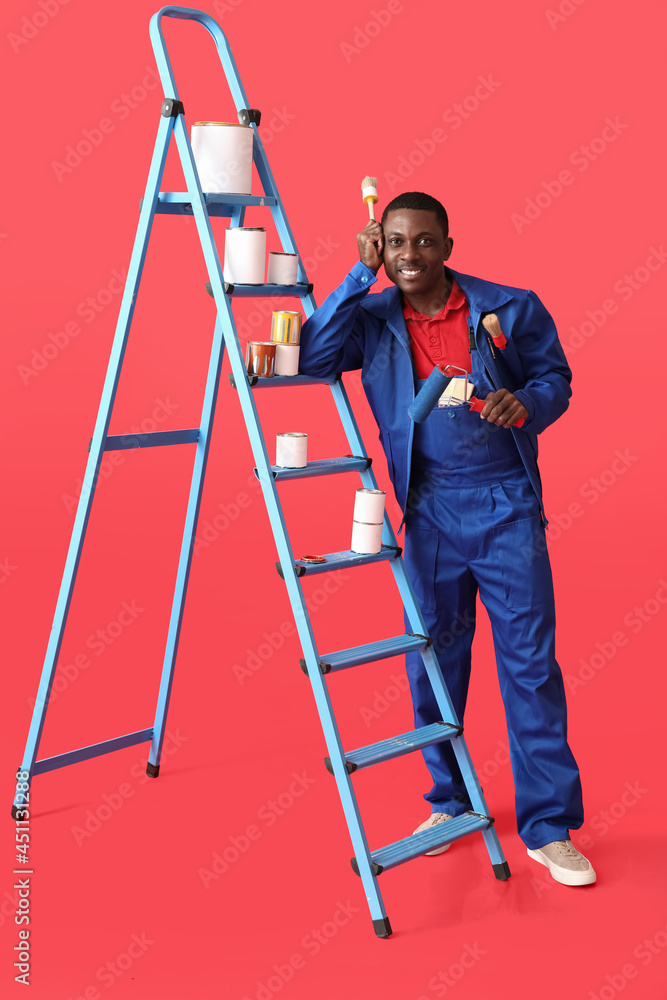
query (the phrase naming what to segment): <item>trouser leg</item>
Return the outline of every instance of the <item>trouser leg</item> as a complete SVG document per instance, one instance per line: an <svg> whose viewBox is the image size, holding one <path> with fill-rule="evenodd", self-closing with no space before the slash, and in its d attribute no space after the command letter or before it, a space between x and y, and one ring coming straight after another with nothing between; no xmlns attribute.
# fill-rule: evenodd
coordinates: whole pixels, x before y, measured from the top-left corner
<svg viewBox="0 0 667 1000"><path fill-rule="evenodd" d="M471 660L471 646L475 629L476 583L456 548L448 539L458 537L450 525L447 532L440 531L426 511L422 509L419 519L414 516L406 527L406 543L405 560L445 682L460 723L463 719L469 684ZM433 781L433 787L424 797L433 811L458 815L471 807L459 767L448 741L422 750L424 759ZM428 725L442 719L419 653L411 653L406 656L406 667L413 704L416 727Z"/></svg>
<svg viewBox="0 0 667 1000"><path fill-rule="evenodd" d="M505 520L492 528L489 542L473 565L482 600L490 616L501 691L505 708L515 789L518 832L527 846L534 849L552 841L569 838L569 829L580 827L583 821L582 793L578 768L567 742L567 712L562 675L555 656L555 613L550 565L544 539L544 529L538 516L527 516L523 498L519 496L515 508L516 520ZM506 483L500 491L513 502L512 488Z"/></svg>

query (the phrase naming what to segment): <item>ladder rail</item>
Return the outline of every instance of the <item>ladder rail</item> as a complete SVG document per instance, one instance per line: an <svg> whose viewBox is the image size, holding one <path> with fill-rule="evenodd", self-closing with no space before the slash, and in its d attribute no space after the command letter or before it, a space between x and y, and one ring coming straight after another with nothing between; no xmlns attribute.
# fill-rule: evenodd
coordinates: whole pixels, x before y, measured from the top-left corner
<svg viewBox="0 0 667 1000"><path fill-rule="evenodd" d="M49 700L72 598L101 463L133 314L153 223L159 189L174 121L161 116L134 245L122 296L119 314L94 430L81 493L79 499L46 653L22 762L22 769L33 774L43 730ZM16 796L14 806L20 805Z"/></svg>

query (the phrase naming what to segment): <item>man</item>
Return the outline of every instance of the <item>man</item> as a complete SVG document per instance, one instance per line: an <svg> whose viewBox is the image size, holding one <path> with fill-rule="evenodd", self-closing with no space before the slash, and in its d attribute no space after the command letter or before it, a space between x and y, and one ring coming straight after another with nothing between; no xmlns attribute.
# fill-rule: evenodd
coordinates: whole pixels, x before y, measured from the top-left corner
<svg viewBox="0 0 667 1000"><path fill-rule="evenodd" d="M554 653L555 612L537 457L537 436L566 410L570 394L570 373L552 320L535 294L457 273L445 266L453 247L444 206L424 193L401 194L385 207L381 224L371 220L357 237L360 261L303 327L300 370L314 376L361 368L364 388L378 426L398 502L406 516L405 560L455 709L463 721L469 681L477 592L490 615L515 784L518 829L531 857L547 867L556 880L567 885L589 884L597 878L590 862L573 847L568 832L581 826L583 815L579 772L566 740L566 707L562 678ZM464 368L485 406L479 414L464 406L435 408L423 423L413 424L406 410L434 366ZM417 832L472 808L450 744L439 744L422 751L435 785L425 797L433 813ZM417 727L437 722L440 715L419 653L408 655L406 663ZM507 342L503 349L493 344L482 323L484 315L495 312ZM395 287L367 295L381 266Z"/></svg>

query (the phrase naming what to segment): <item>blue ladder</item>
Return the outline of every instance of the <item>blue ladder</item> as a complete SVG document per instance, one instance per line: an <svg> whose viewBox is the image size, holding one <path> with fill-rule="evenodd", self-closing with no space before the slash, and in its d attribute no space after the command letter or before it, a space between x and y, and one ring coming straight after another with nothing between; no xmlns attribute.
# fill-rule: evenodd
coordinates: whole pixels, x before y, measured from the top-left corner
<svg viewBox="0 0 667 1000"><path fill-rule="evenodd" d="M263 378L248 376L231 306L232 298L243 296L293 296L301 299L307 316L317 307L300 259L296 285L235 286L225 282L209 218L230 217L231 226L242 226L247 206L269 207L285 253L298 253L258 131L260 113L249 106L227 41L219 25L208 14L192 9L167 5L151 18L150 34L165 95L137 231L84 480L95 485L105 451L133 448L195 444L194 465L155 718L153 726L48 758L36 759L95 489L81 492L53 623L21 768L29 783L35 775L137 744L150 742L147 775L158 777L177 651L225 345L231 362L230 380L238 393L279 557L277 566L287 588L303 653L301 666L310 679L328 750L325 764L335 777L354 852L351 865L362 881L376 934L385 938L392 933L376 877L383 871L478 830L482 833L496 877L505 881L510 875L457 719L387 515L384 519L381 552L364 556L349 550L329 554L321 565L294 558L276 486L282 480L358 472L363 488L378 488L340 374L321 379L304 376ZM195 220L209 276L207 288L215 300L217 314L200 423L198 428L143 434L107 434L153 221L155 214L191 215ZM253 128L253 158L265 194L258 196L202 193L185 120L161 28L163 16L202 23L214 40L241 122ZM369 849L351 780L352 772L448 740L455 753L473 809L462 816L374 851ZM342 746L325 679L329 673L412 651L419 650L444 721L346 752ZM382 561L388 561L401 596L410 631L403 635L326 654L318 652L300 580L303 576ZM310 461L303 470L271 466L253 396L254 390L313 384L329 384L351 453L325 461ZM187 192L160 192L160 184L173 132L187 185ZM12 810L14 818L25 814L28 794L17 791Z"/></svg>

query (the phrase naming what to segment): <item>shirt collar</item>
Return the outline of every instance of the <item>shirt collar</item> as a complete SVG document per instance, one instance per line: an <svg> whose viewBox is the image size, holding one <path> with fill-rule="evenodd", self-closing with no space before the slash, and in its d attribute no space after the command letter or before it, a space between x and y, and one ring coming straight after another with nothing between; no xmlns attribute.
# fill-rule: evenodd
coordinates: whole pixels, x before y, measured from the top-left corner
<svg viewBox="0 0 667 1000"><path fill-rule="evenodd" d="M452 285L449 297L444 307L433 317L420 313L414 309L408 301L402 297L403 316L407 320L425 321L440 320L444 320L449 312L460 308L466 304L466 298L464 293L455 278L452 278Z"/></svg>

